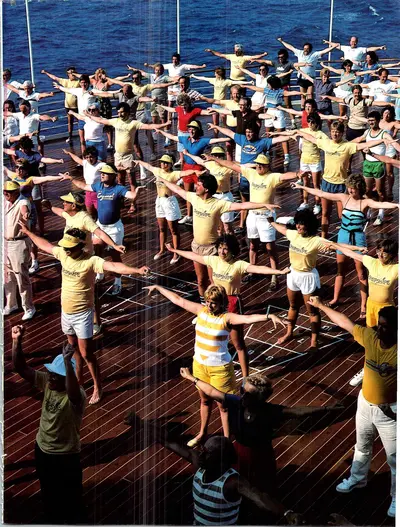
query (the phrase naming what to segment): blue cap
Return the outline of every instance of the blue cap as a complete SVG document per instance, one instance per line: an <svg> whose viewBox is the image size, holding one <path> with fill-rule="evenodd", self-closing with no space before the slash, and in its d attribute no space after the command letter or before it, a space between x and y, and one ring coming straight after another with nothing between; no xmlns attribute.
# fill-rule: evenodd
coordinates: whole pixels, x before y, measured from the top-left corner
<svg viewBox="0 0 400 527"><path fill-rule="evenodd" d="M59 354L53 359L52 363L44 364L48 371L66 377L66 371L65 367L63 354ZM76 371L76 363L75 359L72 358L71 360L74 371Z"/></svg>

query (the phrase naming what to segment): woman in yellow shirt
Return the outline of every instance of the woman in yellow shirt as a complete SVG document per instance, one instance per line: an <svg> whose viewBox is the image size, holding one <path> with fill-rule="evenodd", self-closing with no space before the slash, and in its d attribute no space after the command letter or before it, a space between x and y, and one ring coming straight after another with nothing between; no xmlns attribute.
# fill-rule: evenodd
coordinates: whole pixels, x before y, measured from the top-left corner
<svg viewBox="0 0 400 527"><path fill-rule="evenodd" d="M228 297L228 301L227 312L243 314L243 304L240 293L242 279L246 273L251 273L265 275L284 275L290 272L289 267L282 270L273 269L267 266L261 266L253 265L243 260L236 259L240 252L240 246L236 237L231 234L224 234L217 239L215 244L218 255L212 256L203 256L190 251L177 250L168 244L166 245L167 249L173 253L208 267L212 272L212 281L215 285L224 287ZM242 372L243 377L248 377L248 361L247 350L244 337L243 325L236 325L231 328L230 336L237 353Z"/></svg>
<svg viewBox="0 0 400 527"><path fill-rule="evenodd" d="M243 315L227 312L228 300L224 287L213 285L209 286L204 295L206 305L192 302L158 285L154 285L143 288L148 290L150 296L153 291L159 292L173 303L196 315L197 320L196 327L195 350L193 362L193 374L195 378L195 385L199 379L205 382L224 393L234 393L236 389L236 382L231 355L228 350L229 333L234 325L251 324L272 320L275 328L277 323L286 326L283 320L272 314L265 314ZM200 412L200 419L201 423L200 432L186 444L190 447L194 447L204 442L211 414L213 400L199 389L199 393L201 401ZM221 418L224 436L229 438L228 414L222 403L217 402Z"/></svg>
<svg viewBox="0 0 400 527"><path fill-rule="evenodd" d="M288 325L286 334L277 340L277 344L281 345L292 339L300 307L304 302L311 322L311 345L308 351L316 351L318 347L318 338L321 319L319 311L307 302L320 286L320 280L316 265L318 253L329 250L329 244L317 235L319 224L318 220L311 210L306 209L296 212L294 219L296 230L289 229L275 222L272 217L268 219L273 227L290 241L289 250L290 267L291 271L287 276L287 295L289 300Z"/></svg>

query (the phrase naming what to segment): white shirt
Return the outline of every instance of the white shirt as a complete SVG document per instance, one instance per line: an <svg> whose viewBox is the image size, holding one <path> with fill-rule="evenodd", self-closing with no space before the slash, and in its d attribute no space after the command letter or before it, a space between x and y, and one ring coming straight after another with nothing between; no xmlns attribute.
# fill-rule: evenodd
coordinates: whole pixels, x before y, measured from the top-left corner
<svg viewBox="0 0 400 527"><path fill-rule="evenodd" d="M26 117L22 112L21 112L11 114L19 121L19 127L21 135L34 132L38 130L39 126L40 119L40 115L37 113L29 113ZM38 144L38 139L37 134L31 137L33 144L37 146Z"/></svg>
<svg viewBox="0 0 400 527"><path fill-rule="evenodd" d="M264 105L266 96L263 92L258 92L256 91L251 98L252 104L252 106L262 106ZM267 87L267 80L269 76L269 74L266 78L259 74L256 74L256 78L255 83L256 87L263 88L263 89Z"/></svg>
<svg viewBox="0 0 400 527"><path fill-rule="evenodd" d="M387 80L384 84L380 82L382 81L379 80L368 83L369 96L374 98L374 100L379 101L390 102L392 97L383 94L383 92L390 92L394 90L396 86L396 83Z"/></svg>
<svg viewBox="0 0 400 527"><path fill-rule="evenodd" d="M352 69L353 70L359 70L361 69L360 65L355 63L356 62L361 62L363 61L363 57L367 51L367 47L359 47L353 48L350 46L342 46L341 44L340 49L343 51L344 55L344 60L350 60L354 63Z"/></svg>
<svg viewBox="0 0 400 527"><path fill-rule="evenodd" d="M11 116L9 117L5 117L4 120L3 136L7 137L11 136L15 136L19 135L19 128L18 121L15 117Z"/></svg>
<svg viewBox="0 0 400 527"><path fill-rule="evenodd" d="M297 56L299 63L307 63L307 66L301 67L299 69L313 78L315 78L315 70L319 62L320 57L324 54L319 51L315 52L305 55L303 50L297 49L293 49L294 54ZM301 77L301 74L298 76Z"/></svg>
<svg viewBox="0 0 400 527"><path fill-rule="evenodd" d="M85 110L91 105L97 101L97 99L94 95L90 95L88 91L84 91L80 86L79 88L68 88L68 92L76 96L77 98L78 109L78 113L83 115Z"/></svg>
<svg viewBox="0 0 400 527"><path fill-rule="evenodd" d="M35 113L38 113L38 108L39 94L34 91L29 95L26 94L24 90L19 90L18 95L21 99L25 100L30 102L31 106L31 111Z"/></svg>
<svg viewBox="0 0 400 527"><path fill-rule="evenodd" d="M101 174L99 170L106 163L100 162L95 165L91 165L87 160L83 160L83 175L85 182L87 185L91 185L100 180Z"/></svg>
<svg viewBox="0 0 400 527"><path fill-rule="evenodd" d="M95 141L99 142L103 141L103 131L104 125L96 122L89 118L85 118L85 123L84 127L85 139L91 141Z"/></svg>
<svg viewBox="0 0 400 527"><path fill-rule="evenodd" d="M3 102L7 100L11 100L15 102L18 96L16 93L11 90L5 85L3 87ZM16 88L18 89L21 87L21 83L20 83L16 81L9 81L7 84L11 85Z"/></svg>

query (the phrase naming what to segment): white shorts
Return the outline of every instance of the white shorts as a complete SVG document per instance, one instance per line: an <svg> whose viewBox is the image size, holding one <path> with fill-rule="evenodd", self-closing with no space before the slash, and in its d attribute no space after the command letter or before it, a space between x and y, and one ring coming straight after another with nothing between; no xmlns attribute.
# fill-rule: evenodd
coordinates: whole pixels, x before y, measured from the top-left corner
<svg viewBox="0 0 400 527"><path fill-rule="evenodd" d="M108 225L104 225L102 224L98 221L96 222L99 227L107 234L109 235L116 245L121 245L123 244L124 232L124 226L121 220L120 220L114 224Z"/></svg>
<svg viewBox="0 0 400 527"><path fill-rule="evenodd" d="M305 163L301 161L300 162L300 169L302 173L309 172L314 173L321 172L322 170L322 166L321 162L315 163L316 164Z"/></svg>
<svg viewBox="0 0 400 527"><path fill-rule="evenodd" d="M287 276L287 287L292 291L301 291L301 293L305 295L309 295L313 293L320 288L320 279L318 271L314 268L311 272L300 272L295 270L291 268L291 272Z"/></svg>
<svg viewBox="0 0 400 527"><path fill-rule="evenodd" d="M88 309L79 313L68 314L62 311L61 314L61 322L62 330L65 335L76 335L78 339L88 339L93 337L93 325L94 309Z"/></svg>
<svg viewBox="0 0 400 527"><path fill-rule="evenodd" d="M175 196L163 197L157 197L155 205L156 218L164 218L168 221L175 221L181 219L181 213L177 199Z"/></svg>
<svg viewBox="0 0 400 527"><path fill-rule="evenodd" d="M229 190L229 192L221 193L214 194L213 197L217 199L221 199L230 202L234 202L234 199L232 194ZM233 212L226 212L221 215L221 221L224 223L230 223L234 221L235 216L235 212L231 211Z"/></svg>
<svg viewBox="0 0 400 527"><path fill-rule="evenodd" d="M235 161L238 163L242 162L241 161L241 153L242 149L240 145L236 144L235 151Z"/></svg>
<svg viewBox="0 0 400 527"><path fill-rule="evenodd" d="M264 213L257 213L249 209L249 212L246 223L247 231L247 235L248 239L260 239L261 242L266 243L274 242L276 239L276 230L272 226L268 220L268 217L276 217L271 211L267 211Z"/></svg>
<svg viewBox="0 0 400 527"><path fill-rule="evenodd" d="M119 170L129 170L133 169L134 165L133 160L134 162L134 159L133 154L121 154L117 152L116 151L114 155L114 159L115 167Z"/></svg>
<svg viewBox="0 0 400 527"><path fill-rule="evenodd" d="M286 127L285 113L281 110L273 108L266 108L264 112L275 116L277 118L273 119L266 119L264 120L264 124L266 128L285 129Z"/></svg>

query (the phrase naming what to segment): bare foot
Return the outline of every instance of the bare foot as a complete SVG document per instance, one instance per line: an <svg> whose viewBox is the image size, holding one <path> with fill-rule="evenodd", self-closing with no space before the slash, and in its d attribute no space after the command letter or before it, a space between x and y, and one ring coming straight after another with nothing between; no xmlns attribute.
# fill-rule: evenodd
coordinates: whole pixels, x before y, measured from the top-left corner
<svg viewBox="0 0 400 527"><path fill-rule="evenodd" d="M293 334L287 334L282 337L281 337L277 340L277 344L281 345L293 339Z"/></svg>
<svg viewBox="0 0 400 527"><path fill-rule="evenodd" d="M93 405L99 403L102 397L102 391L97 389L94 389L92 396L89 401L88 405Z"/></svg>
<svg viewBox="0 0 400 527"><path fill-rule="evenodd" d="M359 319L361 320L365 320L366 318L366 310L365 308L361 308L360 315Z"/></svg>

